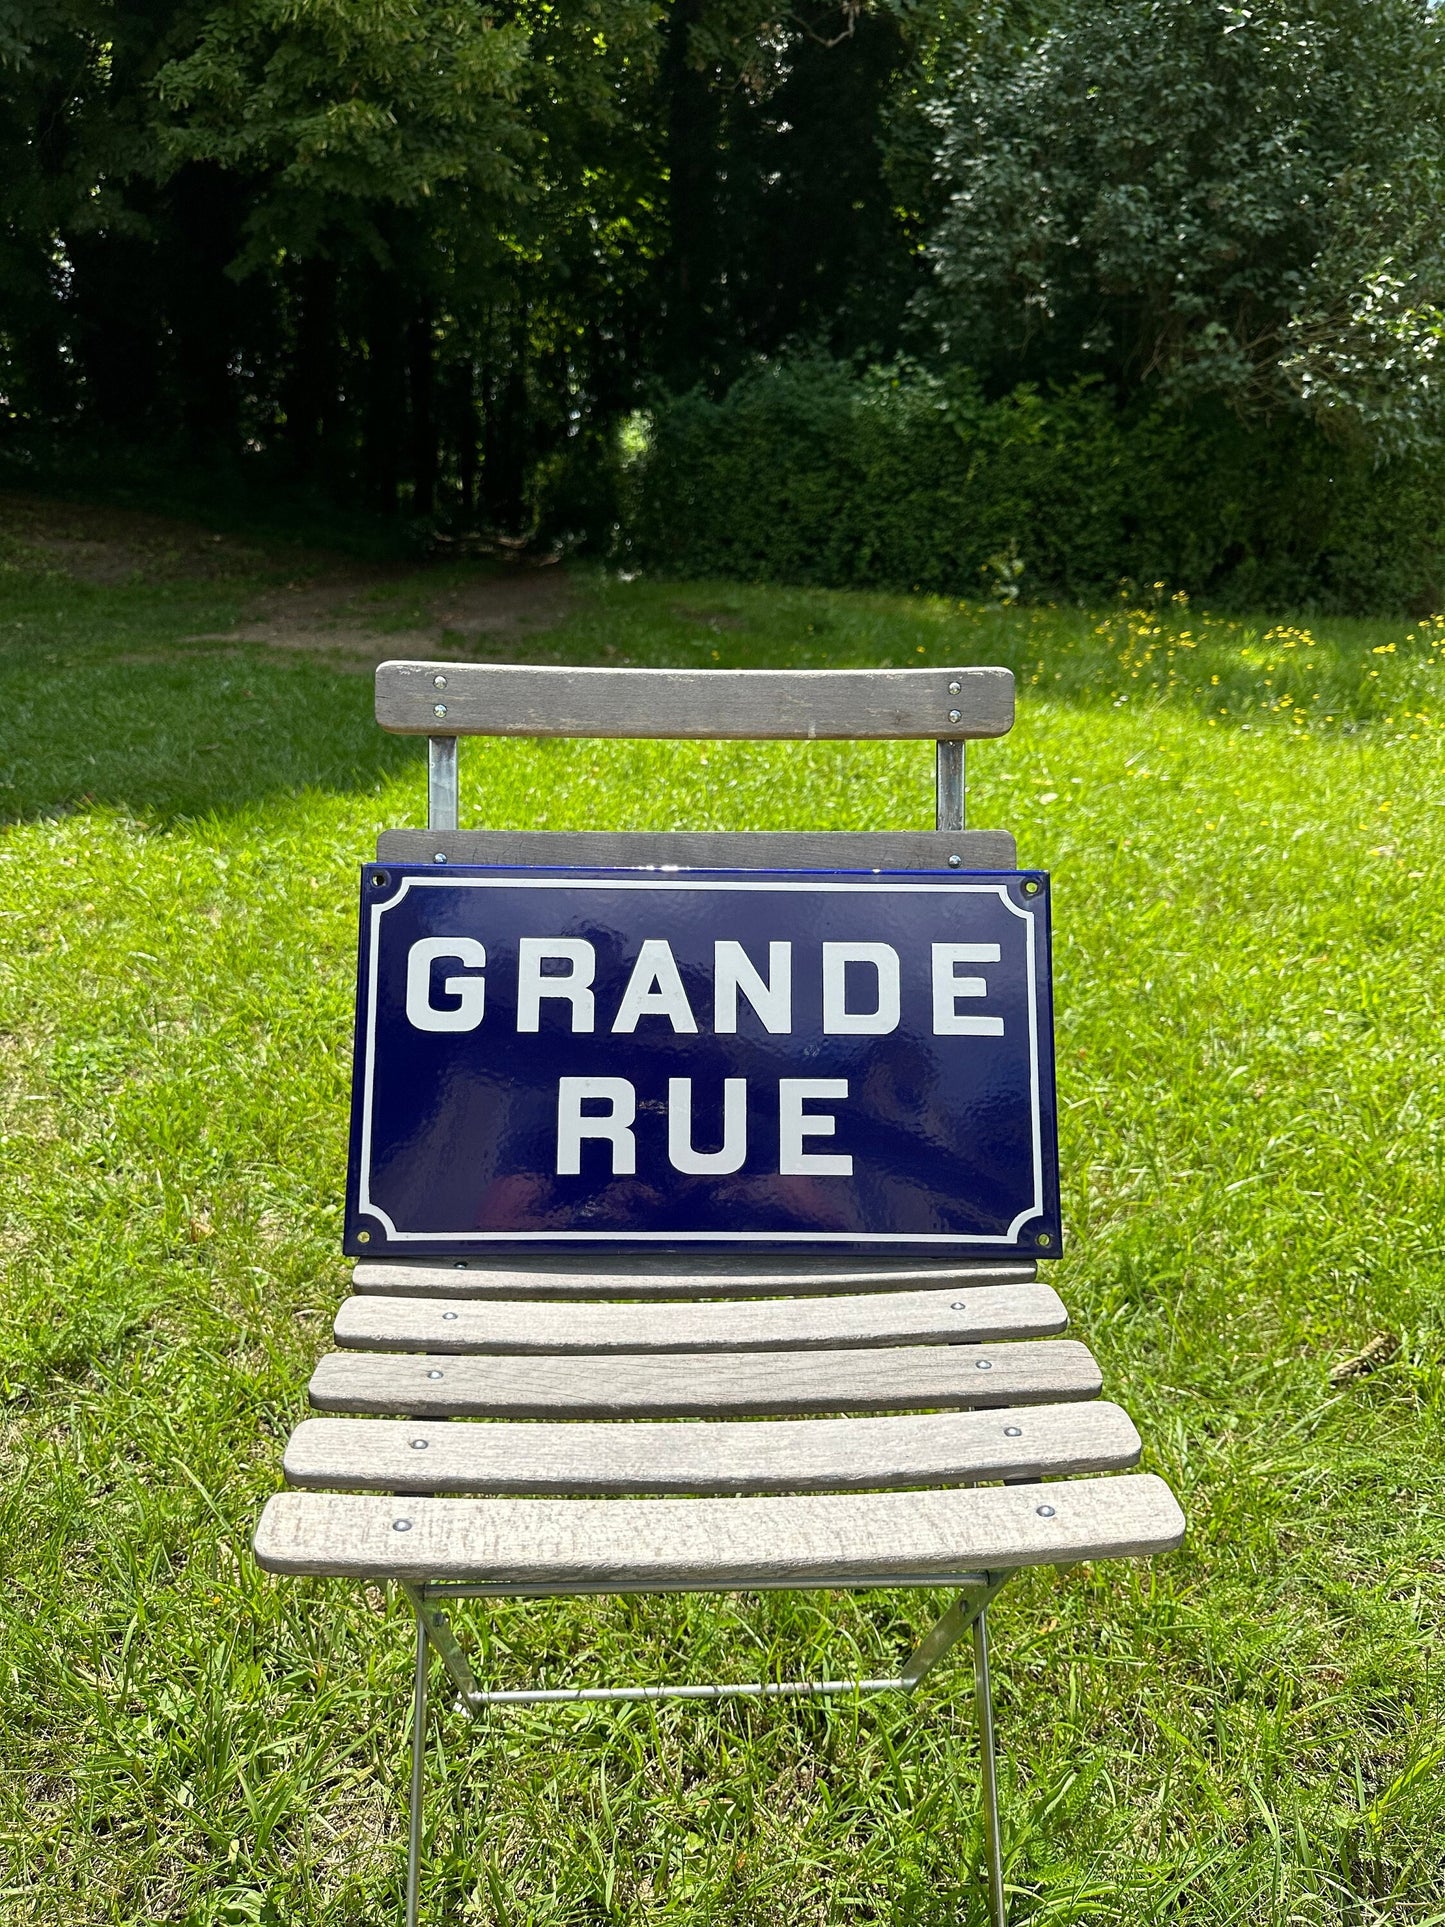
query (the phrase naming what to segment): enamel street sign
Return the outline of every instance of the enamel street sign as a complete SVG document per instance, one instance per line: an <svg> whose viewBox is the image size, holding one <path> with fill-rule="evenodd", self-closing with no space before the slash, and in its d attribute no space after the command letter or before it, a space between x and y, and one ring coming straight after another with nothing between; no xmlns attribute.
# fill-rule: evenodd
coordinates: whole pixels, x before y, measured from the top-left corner
<svg viewBox="0 0 1445 1927"><path fill-rule="evenodd" d="M1038 872L876 873L437 868L379 863L364 866L346 1251L357 1256L664 1248L1052 1257L1060 1252L1047 878Z"/></svg>

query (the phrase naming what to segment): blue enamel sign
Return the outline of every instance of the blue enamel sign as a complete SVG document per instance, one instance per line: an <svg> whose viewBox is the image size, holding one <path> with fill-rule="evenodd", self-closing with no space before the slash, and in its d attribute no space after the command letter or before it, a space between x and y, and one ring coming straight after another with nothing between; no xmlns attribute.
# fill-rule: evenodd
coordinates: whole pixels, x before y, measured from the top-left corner
<svg viewBox="0 0 1445 1927"><path fill-rule="evenodd" d="M1057 1256L1060 1242L1054 1095L1047 878L1037 873L888 873L539 870L364 865L346 1250L353 1255L458 1255L482 1251L690 1248Z"/></svg>

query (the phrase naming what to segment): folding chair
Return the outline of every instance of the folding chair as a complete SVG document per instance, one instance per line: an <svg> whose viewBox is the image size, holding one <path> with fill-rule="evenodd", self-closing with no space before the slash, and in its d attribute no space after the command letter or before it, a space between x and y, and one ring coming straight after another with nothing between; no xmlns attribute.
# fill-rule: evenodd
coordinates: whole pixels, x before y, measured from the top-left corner
<svg viewBox="0 0 1445 1927"><path fill-rule="evenodd" d="M1033 1262L682 1251L590 1256L539 1254L361 1261L309 1393L321 1416L300 1423L284 1454L290 1491L268 1501L255 1538L256 1557L269 1572L398 1582L417 1619L406 1922L417 1927L429 1658L436 1654L466 1708L578 1701L757 1698L913 1690L956 1641L972 1635L990 1918L1006 1922L987 1635L987 1606L1019 1568L1160 1553L1180 1543L1184 1517L1163 1481L1134 1473L1140 1437L1120 1407L1098 1400L1102 1376L1084 1345L1061 1337L1066 1311ZM383 833L377 863L944 872L1013 869L1012 836L964 829L964 740L1005 734L1013 722L1013 677L1003 669L771 672L594 670L389 661L377 670L377 717L385 729L429 736L429 830ZM460 735L724 739L931 739L936 742L937 828L879 833L565 833L458 829L457 740ZM958 1597L894 1675L877 1679L481 1688L442 1608L450 1600L559 1595L946 1586Z"/></svg>

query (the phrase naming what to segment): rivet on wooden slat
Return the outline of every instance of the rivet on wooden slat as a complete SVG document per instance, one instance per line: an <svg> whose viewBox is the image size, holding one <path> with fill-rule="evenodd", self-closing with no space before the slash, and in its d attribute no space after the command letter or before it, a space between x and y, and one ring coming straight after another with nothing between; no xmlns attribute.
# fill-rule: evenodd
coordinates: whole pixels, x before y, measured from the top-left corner
<svg viewBox="0 0 1445 1927"><path fill-rule="evenodd" d="M417 1438L410 1441L412 1449L427 1449L429 1441L424 1438Z"/></svg>
<svg viewBox="0 0 1445 1927"><path fill-rule="evenodd" d="M443 1320L447 1322L452 1322L456 1321L459 1315L455 1310L450 1310L442 1314Z"/></svg>
<svg viewBox="0 0 1445 1927"><path fill-rule="evenodd" d="M400 1518L393 1521L393 1530L398 1532L409 1531L412 1527L412 1520L405 1518Z"/></svg>
<svg viewBox="0 0 1445 1927"><path fill-rule="evenodd" d="M1055 1508L1049 1505L1041 1505L1036 1508L1037 1515L1044 1518L1050 1518L1055 1516Z"/></svg>
<svg viewBox="0 0 1445 1927"><path fill-rule="evenodd" d="M982 1371L987 1371L992 1369L992 1363L988 1360L978 1360L976 1363L976 1369Z"/></svg>
<svg viewBox="0 0 1445 1927"><path fill-rule="evenodd" d="M427 1376L429 1380L439 1380L443 1378L443 1372L439 1369L432 1369L427 1372Z"/></svg>
<svg viewBox="0 0 1445 1927"><path fill-rule="evenodd" d="M1022 1427L1011 1425L1004 1428L1004 1436L1009 1437L1022 1437Z"/></svg>

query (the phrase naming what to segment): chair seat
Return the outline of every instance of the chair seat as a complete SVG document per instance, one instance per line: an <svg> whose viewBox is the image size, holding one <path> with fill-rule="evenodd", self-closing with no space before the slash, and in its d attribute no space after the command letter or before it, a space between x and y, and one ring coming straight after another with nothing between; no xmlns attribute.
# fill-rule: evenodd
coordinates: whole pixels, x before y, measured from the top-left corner
<svg viewBox="0 0 1445 1927"><path fill-rule="evenodd" d="M430 1582L452 1580L516 1591L614 1592L923 1583L968 1573L1167 1551L1182 1540L1184 1519L1167 1486L1155 1476L1135 1474L1038 1486L919 1492L699 1499L480 1499L284 1493L269 1500L256 1534L256 1557L269 1572Z"/></svg>
<svg viewBox="0 0 1445 1927"><path fill-rule="evenodd" d="M670 1590L933 1582L971 1572L1158 1551L1177 1544L1184 1522L1166 1486L1135 1473L1140 1437L1124 1411L1098 1399L1102 1373L1085 1345L1053 1335L1067 1323L1062 1301L1025 1266L780 1265L762 1273L742 1260L663 1263L474 1261L467 1266L363 1264L335 1323L341 1349L319 1360L309 1390L320 1416L301 1423L286 1449L287 1492L268 1503L255 1540L259 1562L271 1572L363 1576L521 1593Z"/></svg>

